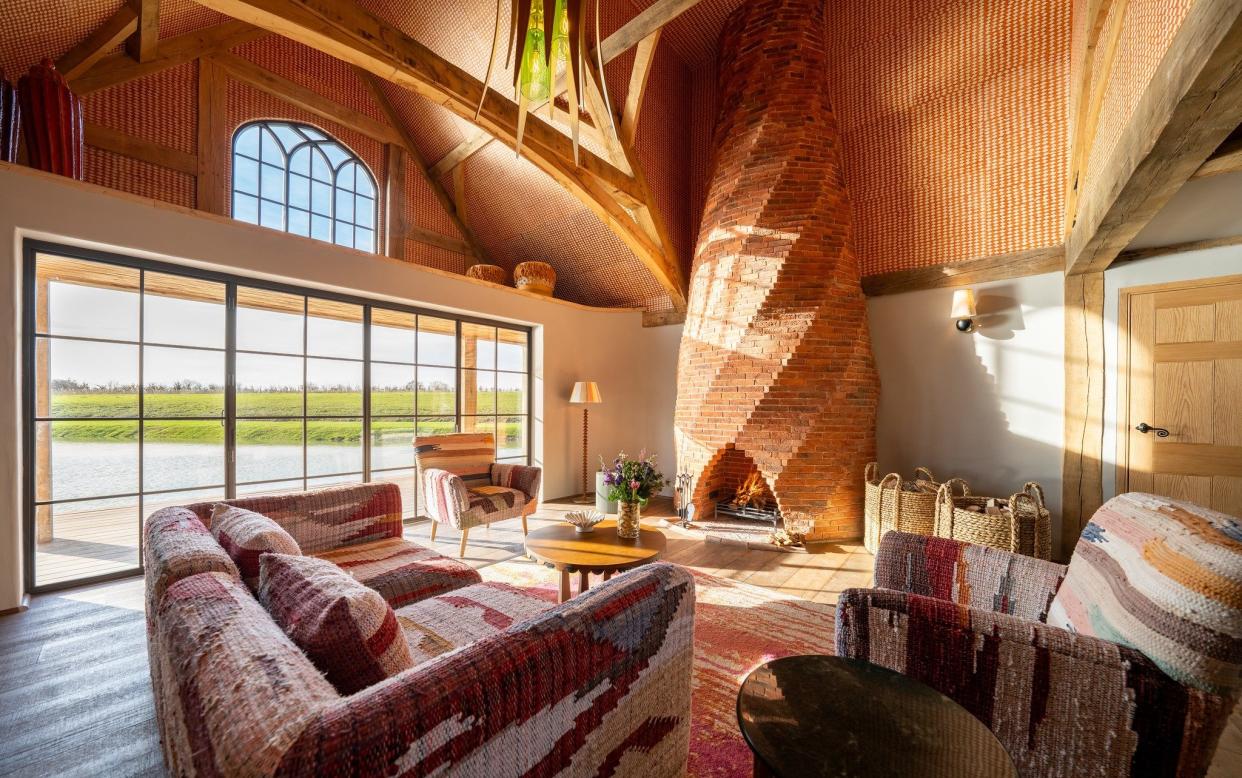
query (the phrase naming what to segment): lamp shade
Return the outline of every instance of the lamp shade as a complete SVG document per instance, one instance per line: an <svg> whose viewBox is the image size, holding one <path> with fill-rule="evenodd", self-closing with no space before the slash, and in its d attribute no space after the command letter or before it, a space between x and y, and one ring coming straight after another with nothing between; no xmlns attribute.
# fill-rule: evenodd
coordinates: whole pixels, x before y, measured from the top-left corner
<svg viewBox="0 0 1242 778"><path fill-rule="evenodd" d="M602 403L602 397L596 382L590 381L584 382L580 381L575 383L570 400L571 403L589 404L595 404Z"/></svg>
<svg viewBox="0 0 1242 778"><path fill-rule="evenodd" d="M968 319L973 318L977 315L975 294L972 289L960 289L954 291L950 318L957 319Z"/></svg>

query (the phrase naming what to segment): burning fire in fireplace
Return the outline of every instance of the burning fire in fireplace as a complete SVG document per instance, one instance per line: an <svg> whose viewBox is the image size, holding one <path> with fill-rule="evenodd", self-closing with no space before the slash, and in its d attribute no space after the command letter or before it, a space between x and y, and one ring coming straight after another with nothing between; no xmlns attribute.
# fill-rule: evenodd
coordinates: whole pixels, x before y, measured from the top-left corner
<svg viewBox="0 0 1242 778"><path fill-rule="evenodd" d="M759 473L752 471L742 483L736 489L730 505L740 508L750 507L767 508L766 485Z"/></svg>

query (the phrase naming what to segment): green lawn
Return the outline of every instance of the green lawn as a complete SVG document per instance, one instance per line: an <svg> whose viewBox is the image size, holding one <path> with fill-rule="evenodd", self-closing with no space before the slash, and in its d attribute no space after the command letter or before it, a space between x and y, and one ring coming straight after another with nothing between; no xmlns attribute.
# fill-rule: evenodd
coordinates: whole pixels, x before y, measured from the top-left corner
<svg viewBox="0 0 1242 778"><path fill-rule="evenodd" d="M51 417L99 418L99 420L54 423L52 437L57 440L84 442L123 442L137 439L137 422L108 420L100 417L138 415L136 394L64 393L52 397ZM145 438L147 442L216 443L223 441L223 423L215 421L179 421L154 417L223 416L223 394L149 394L145 399ZM273 392L237 394L238 427L237 434L239 444L301 444L301 421L247 421L244 417L302 415L302 394ZM335 416L362 415L362 395L356 391L309 394L306 407L309 415ZM307 422L308 443L358 445L361 434L361 423L335 420ZM414 415L415 393L392 391L372 394L372 415ZM480 393L475 412L490 415L498 400L500 414L524 415L526 408L521 392ZM420 415L454 415L455 398L452 392L422 392L418 398ZM410 438L414 433L412 421L372 419L372 436ZM453 431L452 418L419 420L419 434L439 434ZM521 424L501 420L501 437L511 445L521 444Z"/></svg>

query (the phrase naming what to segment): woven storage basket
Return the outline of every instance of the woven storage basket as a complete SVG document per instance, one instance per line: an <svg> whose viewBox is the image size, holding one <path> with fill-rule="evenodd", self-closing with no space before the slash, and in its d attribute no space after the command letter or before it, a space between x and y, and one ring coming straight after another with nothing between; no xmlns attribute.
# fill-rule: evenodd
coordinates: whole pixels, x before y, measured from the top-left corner
<svg viewBox="0 0 1242 778"><path fill-rule="evenodd" d="M864 544L868 551L875 553L878 548L881 537L890 530L894 530L930 536L934 530L937 491L938 484L929 470L923 467L916 468L916 481L903 483L898 473L890 473L877 481L877 462L867 464L865 471L865 521Z"/></svg>
<svg viewBox="0 0 1242 778"><path fill-rule="evenodd" d="M1036 482L1026 482L1022 492L1013 494L1007 499L972 495L967 484L961 479L951 479L940 486L937 492L934 535L979 545L984 545L1046 560L1051 559L1051 524L1049 511L1045 508L1043 488ZM983 509L993 500L996 507L1011 509L1012 518L967 510L968 505ZM953 496L953 485L959 485L963 491L960 496Z"/></svg>

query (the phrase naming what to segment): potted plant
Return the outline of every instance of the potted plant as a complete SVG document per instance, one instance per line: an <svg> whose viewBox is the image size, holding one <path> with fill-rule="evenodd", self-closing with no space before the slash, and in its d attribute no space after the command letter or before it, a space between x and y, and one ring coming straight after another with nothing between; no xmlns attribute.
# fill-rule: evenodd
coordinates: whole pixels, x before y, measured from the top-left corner
<svg viewBox="0 0 1242 778"><path fill-rule="evenodd" d="M607 499L619 501L619 512L617 524L617 534L623 538L638 538L641 508L646 505L651 496L659 493L665 484L665 477L656 467L654 455L648 456L644 450L637 459L629 458L623 451L618 455L610 467L601 467L605 472L604 483L608 490Z"/></svg>

